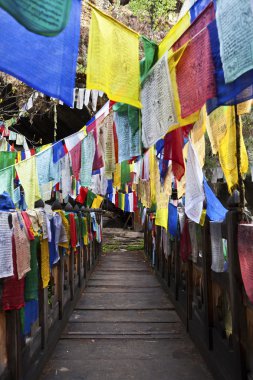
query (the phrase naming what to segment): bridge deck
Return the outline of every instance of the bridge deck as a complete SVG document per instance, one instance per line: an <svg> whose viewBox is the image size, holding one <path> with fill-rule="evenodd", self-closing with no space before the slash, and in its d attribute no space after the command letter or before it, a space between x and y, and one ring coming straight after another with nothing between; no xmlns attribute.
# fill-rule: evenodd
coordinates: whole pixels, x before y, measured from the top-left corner
<svg viewBox="0 0 253 380"><path fill-rule="evenodd" d="M125 380L129 379L142 380L168 380L186 379L191 380L208 380L212 379L199 353L187 335L184 327L176 313L172 304L146 262L142 252L129 252L125 251L103 255L68 323L42 375L40 380L51 380L59 378L63 380Z"/></svg>

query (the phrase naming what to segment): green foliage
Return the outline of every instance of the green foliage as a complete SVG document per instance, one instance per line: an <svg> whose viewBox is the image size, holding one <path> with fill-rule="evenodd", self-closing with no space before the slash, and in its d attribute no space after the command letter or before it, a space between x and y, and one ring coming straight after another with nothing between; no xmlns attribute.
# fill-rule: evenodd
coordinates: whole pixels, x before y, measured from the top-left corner
<svg viewBox="0 0 253 380"><path fill-rule="evenodd" d="M169 12L172 12L176 10L177 0L155 0L157 1L151 0L131 0L129 5L134 15L135 15L141 20L148 16L150 19L151 27L153 30L157 28L159 24L159 21L163 18L167 18Z"/></svg>
<svg viewBox="0 0 253 380"><path fill-rule="evenodd" d="M206 132L205 137L205 162L204 167L206 178L211 181L213 169L217 168L218 165L219 167L219 162L218 155L214 155L212 152L210 141Z"/></svg>

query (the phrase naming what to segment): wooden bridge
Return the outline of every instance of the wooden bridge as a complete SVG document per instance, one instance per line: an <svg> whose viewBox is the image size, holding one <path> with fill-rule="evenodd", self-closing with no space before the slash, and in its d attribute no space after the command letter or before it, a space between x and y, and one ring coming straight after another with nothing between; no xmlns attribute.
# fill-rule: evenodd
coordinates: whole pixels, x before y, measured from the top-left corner
<svg viewBox="0 0 253 380"><path fill-rule="evenodd" d="M150 380L157 379L178 379L185 378L189 380L204 379L208 380L212 378L209 374L201 356L187 335L184 327L166 293L162 288L141 251L126 251L122 248L119 252L103 254L89 281L88 285L76 306L50 360L45 367L41 380L62 379L88 379L92 380L99 379L117 380L122 379ZM119 243L128 238L134 238L135 234L120 230L124 238L115 237Z"/></svg>
<svg viewBox="0 0 253 380"><path fill-rule="evenodd" d="M177 380L182 378L198 380L253 380L253 308L246 295L241 277L237 245L237 233L240 211L234 209L228 212L226 220L223 224L221 238L227 241L228 270L222 274L211 271L211 251L210 222L199 228L201 244L201 255L196 259L183 261L180 254L180 242L177 238L166 243L163 237L168 235L161 227L152 225L153 215L147 212L144 228L144 251L139 245L140 234L123 230L104 230L103 246L93 239L88 246L80 245L76 254L65 255L60 251L60 261L53 267L50 288L40 289L39 298L39 315L32 325L30 333L24 337L20 329L20 315L18 311L0 312L0 380L49 380L58 378L78 380L111 379L164 379ZM97 221L101 220L101 212L97 211Z"/></svg>

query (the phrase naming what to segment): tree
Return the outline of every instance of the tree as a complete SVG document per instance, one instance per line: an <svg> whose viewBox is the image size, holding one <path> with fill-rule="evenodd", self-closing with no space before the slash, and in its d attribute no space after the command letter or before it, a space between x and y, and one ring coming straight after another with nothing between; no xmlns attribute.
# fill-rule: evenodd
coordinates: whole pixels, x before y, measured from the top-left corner
<svg viewBox="0 0 253 380"><path fill-rule="evenodd" d="M153 30L157 29L159 25L161 20L168 17L169 13L174 12L178 10L178 5L179 1L175 0L156 0L158 1L150 0L132 0L129 2L129 6L135 16L136 15L139 19L144 18L148 16L150 20L151 29Z"/></svg>

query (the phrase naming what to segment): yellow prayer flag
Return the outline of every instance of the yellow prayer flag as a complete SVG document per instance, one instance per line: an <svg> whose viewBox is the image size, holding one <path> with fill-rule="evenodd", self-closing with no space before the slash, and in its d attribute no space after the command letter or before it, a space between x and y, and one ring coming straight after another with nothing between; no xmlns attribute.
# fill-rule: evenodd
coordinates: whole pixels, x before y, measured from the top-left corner
<svg viewBox="0 0 253 380"><path fill-rule="evenodd" d="M155 222L156 225L164 227L167 231L168 227L168 205L166 208L160 209L156 211L156 215Z"/></svg>
<svg viewBox="0 0 253 380"><path fill-rule="evenodd" d="M16 170L20 181L25 193L25 198L27 205L29 209L33 209L34 207L34 203L41 198L40 192L39 189L37 169L36 162L36 158L37 157L33 156L31 158L21 161L15 165Z"/></svg>
<svg viewBox="0 0 253 380"><path fill-rule="evenodd" d="M206 210L203 209L202 212L199 224L202 226L204 226L206 218Z"/></svg>
<svg viewBox="0 0 253 380"><path fill-rule="evenodd" d="M149 150L148 155L149 153L149 160L150 170L149 168L150 174L150 189L151 205L155 205L156 203L156 184L157 168L158 170L156 161L155 154L154 146L152 146Z"/></svg>
<svg viewBox="0 0 253 380"><path fill-rule="evenodd" d="M47 287L49 283L50 279L50 274L49 255L49 248L48 239L41 239L40 243L41 251L41 276L43 289Z"/></svg>
<svg viewBox="0 0 253 380"><path fill-rule="evenodd" d="M220 141L218 150L220 163L227 183L229 192L231 193L233 189L238 183L238 177L237 160L236 153L237 155L236 146L236 127L234 107L227 107L226 114L226 131L224 137ZM248 167L248 157L242 133L242 125L240 122L241 148L241 166L240 170L242 174L247 173Z"/></svg>
<svg viewBox="0 0 253 380"><path fill-rule="evenodd" d="M121 196L121 210L124 211L125 207L125 194L123 193L119 193L119 196Z"/></svg>
<svg viewBox="0 0 253 380"><path fill-rule="evenodd" d="M222 106L214 110L208 117L207 124L206 124L208 136L210 141L213 154L217 153L219 148L220 142L224 137L226 133L227 127L226 123L228 122L228 125L230 128L231 124L231 107L226 106Z"/></svg>
<svg viewBox="0 0 253 380"><path fill-rule="evenodd" d="M91 208L97 209L100 208L101 205L104 199L102 196L98 195L97 195L95 199L93 200Z"/></svg>
<svg viewBox="0 0 253 380"><path fill-rule="evenodd" d="M246 114L251 112L252 107L252 103L253 103L252 99L249 100L244 102L237 105L237 111L238 115L241 115Z"/></svg>
<svg viewBox="0 0 253 380"><path fill-rule="evenodd" d="M53 145L50 143L45 145L44 145L40 147L40 152L44 151L51 147Z"/></svg>
<svg viewBox="0 0 253 380"><path fill-rule="evenodd" d="M121 187L121 164L117 163L116 166L114 173L114 182L113 180L114 186L116 189Z"/></svg>
<svg viewBox="0 0 253 380"><path fill-rule="evenodd" d="M141 109L140 94L140 76L139 53L139 35L125 26L99 10L91 4L92 10L91 25L90 29L87 63L87 88L92 89L100 90L106 93L109 98L117 102L122 102L136 107Z"/></svg>
<svg viewBox="0 0 253 380"><path fill-rule="evenodd" d="M66 237L66 241L60 242L58 244L59 246L64 248L69 249L70 235L70 225L68 219L67 219L64 211L62 210L55 210L61 217L63 226L65 231Z"/></svg>
<svg viewBox="0 0 253 380"><path fill-rule="evenodd" d="M204 134L206 130L207 119L206 108L205 106L201 109L198 121L195 123L193 128L191 132L191 140L199 160L199 162L202 168L203 168L205 161L205 138Z"/></svg>
<svg viewBox="0 0 253 380"><path fill-rule="evenodd" d="M161 42L159 45L158 55L158 59L160 59L166 51L168 51L173 45L182 35L189 27L191 25L190 16L190 12L187 12L172 28Z"/></svg>

